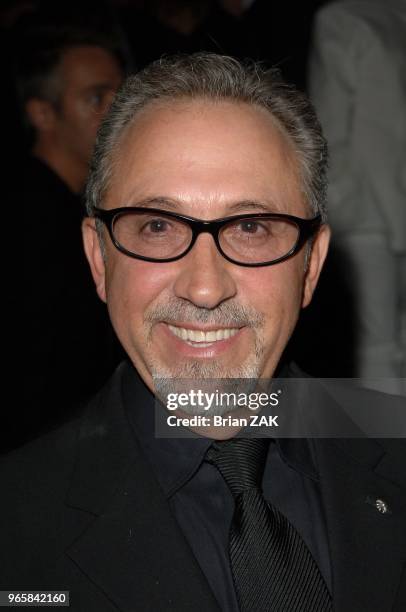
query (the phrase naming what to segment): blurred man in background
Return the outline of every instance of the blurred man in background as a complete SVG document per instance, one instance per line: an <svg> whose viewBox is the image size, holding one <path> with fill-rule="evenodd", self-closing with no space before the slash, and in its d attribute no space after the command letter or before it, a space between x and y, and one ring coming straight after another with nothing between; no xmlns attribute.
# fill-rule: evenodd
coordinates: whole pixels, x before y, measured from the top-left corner
<svg viewBox="0 0 406 612"><path fill-rule="evenodd" d="M84 36L82 42L78 36L77 42L62 34L55 36L53 41L43 37L34 51L34 58L31 53L19 77L18 83L21 103L27 120L34 131L34 145L32 151L34 158L46 166L48 171L53 172L74 195L80 193L84 186L98 126L109 106L122 78L122 69L112 52Z"/></svg>
<svg viewBox="0 0 406 612"><path fill-rule="evenodd" d="M12 219L20 218L19 251L22 256L21 266L24 271L24 289L30 297L22 315L24 322L23 344L27 347L27 370L24 374L24 396L11 420L21 423L18 435L20 439L36 423L44 423L62 415L67 406L86 398L115 364L114 343L106 313L97 301L84 262L80 225L84 210L81 199L98 127L123 77L123 65L112 41L98 33L71 25L35 24L22 28L15 60L16 86L20 106L31 142L30 154L18 164L7 200ZM55 405L54 392L62 384L65 390L64 398ZM94 350L82 341L84 336L95 341ZM104 355L102 360L98 359L101 349Z"/></svg>

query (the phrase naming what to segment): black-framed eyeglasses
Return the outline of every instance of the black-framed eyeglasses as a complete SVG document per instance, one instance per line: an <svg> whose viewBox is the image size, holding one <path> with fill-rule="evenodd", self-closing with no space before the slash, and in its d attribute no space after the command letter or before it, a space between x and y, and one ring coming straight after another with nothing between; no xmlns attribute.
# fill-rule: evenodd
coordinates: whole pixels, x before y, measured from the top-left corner
<svg viewBox="0 0 406 612"><path fill-rule="evenodd" d="M200 233L209 233L213 238L218 250L225 259L240 266L254 267L274 265L295 255L309 238L317 232L322 222L320 214L308 220L291 215L270 213L244 214L207 221L155 208L133 207L123 207L107 210L94 207L93 212L94 216L106 225L112 242L119 251L133 258L151 262L173 262L185 256L193 247Z"/></svg>

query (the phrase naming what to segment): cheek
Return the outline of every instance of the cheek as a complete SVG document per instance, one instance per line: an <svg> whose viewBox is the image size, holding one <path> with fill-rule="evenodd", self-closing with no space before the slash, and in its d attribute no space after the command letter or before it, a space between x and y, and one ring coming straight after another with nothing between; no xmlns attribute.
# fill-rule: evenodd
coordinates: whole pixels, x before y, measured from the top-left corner
<svg viewBox="0 0 406 612"><path fill-rule="evenodd" d="M69 122L72 127L76 127L81 133L81 139L92 137L94 140L100 120L99 121L92 105L87 101L80 98L75 98L70 100L66 107L65 115L68 119Z"/></svg>
<svg viewBox="0 0 406 612"><path fill-rule="evenodd" d="M303 268L293 259L278 265L250 270L249 273L239 278L240 295L245 302L264 314L266 319L274 320L277 316L289 318L291 314L295 319L300 310L303 282Z"/></svg>
<svg viewBox="0 0 406 612"><path fill-rule="evenodd" d="M131 333L138 335L144 331L142 326L145 313L151 305L168 286L170 279L167 268L164 264L160 265L135 260L119 255L118 257L108 258L106 269L106 284L107 302L112 321L116 329L127 330L132 330Z"/></svg>

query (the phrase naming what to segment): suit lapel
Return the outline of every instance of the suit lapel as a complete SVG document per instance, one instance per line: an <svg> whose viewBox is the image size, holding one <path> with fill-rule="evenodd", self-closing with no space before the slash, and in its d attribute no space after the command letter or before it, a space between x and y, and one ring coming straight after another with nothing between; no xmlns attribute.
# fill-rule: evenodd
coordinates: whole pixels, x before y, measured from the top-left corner
<svg viewBox="0 0 406 612"><path fill-rule="evenodd" d="M405 565L406 540L405 535L406 493L398 484L378 474L381 464L387 469L390 460L385 452L374 440L321 440L316 443L322 498L325 510L332 567L334 609L338 612L351 610L386 611L399 609L395 603ZM377 509L381 499L385 505L380 504L381 512Z"/></svg>
<svg viewBox="0 0 406 612"><path fill-rule="evenodd" d="M321 423L321 439L310 440L320 479L320 492L324 509L331 562L334 610L338 612L359 611L378 612L406 609L399 601L402 588L401 583L406 577L406 498L405 465L406 450L404 440L375 440L366 438L351 417L354 406L365 405L366 400L365 391L331 381L326 385L312 381L309 394L305 378L297 388L300 392L295 406L300 406L303 397L302 409L306 419L313 419L315 432ZM369 392L368 401L376 415L382 407L382 400L379 394ZM347 432L351 439L322 438L329 430L334 437L335 432ZM378 500L382 500L386 506L378 505L387 512L379 512L377 505ZM385 451L388 445L390 452Z"/></svg>
<svg viewBox="0 0 406 612"><path fill-rule="evenodd" d="M95 517L89 528L66 550L67 554L119 609L128 612L140 609L191 610L198 601L201 608L209 611L220 610L192 552L171 512L167 501L132 435L121 401L120 376L118 372L112 383L90 410L80 435L78 458L67 502L70 507L93 513Z"/></svg>

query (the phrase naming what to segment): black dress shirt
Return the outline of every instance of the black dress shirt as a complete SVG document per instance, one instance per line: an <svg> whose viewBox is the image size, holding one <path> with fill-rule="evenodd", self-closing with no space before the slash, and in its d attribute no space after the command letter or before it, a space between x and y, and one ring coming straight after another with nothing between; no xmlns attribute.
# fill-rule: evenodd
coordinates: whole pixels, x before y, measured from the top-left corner
<svg viewBox="0 0 406 612"><path fill-rule="evenodd" d="M123 378L123 394L124 404L133 430L168 501L170 507L204 574L222 610L226 612L239 612L228 556L228 535L234 509L234 502L230 491L216 468L203 460L212 440L207 438L159 438L155 436L155 398L140 379L134 368L130 364ZM271 442L263 479L263 490L265 498L281 511L297 529L312 553L331 592L331 571L327 535L318 484L318 472L312 454L311 442L304 439L280 439ZM166 419L163 409L162 414L158 411L158 418Z"/></svg>

